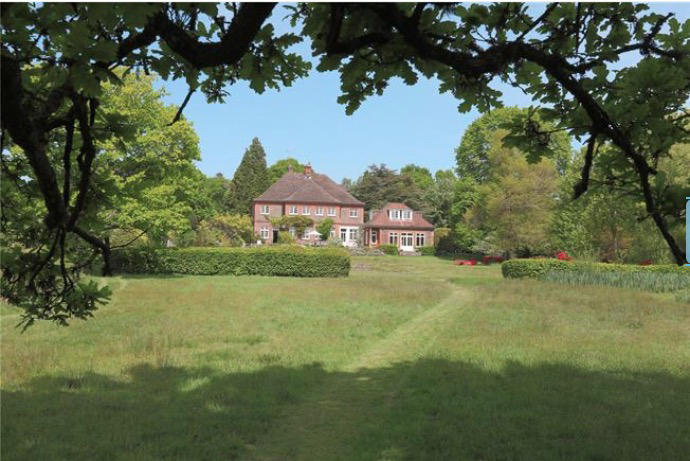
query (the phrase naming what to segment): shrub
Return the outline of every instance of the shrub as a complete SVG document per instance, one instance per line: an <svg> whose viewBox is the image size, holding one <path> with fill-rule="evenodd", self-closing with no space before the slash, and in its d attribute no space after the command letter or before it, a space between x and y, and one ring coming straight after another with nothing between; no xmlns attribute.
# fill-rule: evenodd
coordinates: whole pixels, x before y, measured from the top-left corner
<svg viewBox="0 0 690 461"><path fill-rule="evenodd" d="M333 227L333 221L331 218L327 218L322 221L316 226L316 230L320 235L320 236L323 241L327 241L329 239L332 227Z"/></svg>
<svg viewBox="0 0 690 461"><path fill-rule="evenodd" d="M438 246L439 242L445 237L449 236L452 229L444 227L440 227L442 228L436 228L434 232L434 246Z"/></svg>
<svg viewBox="0 0 690 461"><path fill-rule="evenodd" d="M493 263L501 263L505 261L505 258L502 256L488 255L486 255L482 257L482 264L487 265L489 265Z"/></svg>
<svg viewBox="0 0 690 461"><path fill-rule="evenodd" d="M512 259L502 263L501 270L504 277L509 278L543 278L549 270L553 269L564 270L570 270L574 268L575 263L568 262L555 259Z"/></svg>
<svg viewBox="0 0 690 461"><path fill-rule="evenodd" d="M513 259L503 263L501 268L503 276L507 278L533 278L564 283L579 284L609 285L640 289L650 291L674 291L690 287L690 271L680 266L670 265L657 265L647 266L565 261L554 259Z"/></svg>
<svg viewBox="0 0 690 461"><path fill-rule="evenodd" d="M392 244L382 244L378 247L387 255L397 255L399 254L397 246Z"/></svg>
<svg viewBox="0 0 690 461"><path fill-rule="evenodd" d="M435 247L431 246L424 246L422 247L417 247L417 249L423 257L424 256L434 256L435 254Z"/></svg>
<svg viewBox="0 0 690 461"><path fill-rule="evenodd" d="M282 244L292 244L295 242L295 238L287 231L280 231L278 234L278 238L277 243Z"/></svg>
<svg viewBox="0 0 690 461"><path fill-rule="evenodd" d="M241 246L246 243L251 243L255 239L252 222L249 216L237 214L219 214L205 220L200 223L196 236L196 246L224 246L236 247Z"/></svg>
<svg viewBox="0 0 690 461"><path fill-rule="evenodd" d="M350 268L350 255L344 249L317 249L294 246L235 248L188 248L184 249L168 248L164 249L142 248L125 249L114 251L112 255L113 270L117 273L142 274L232 275L255 275L313 277L331 277L348 276Z"/></svg>
<svg viewBox="0 0 690 461"><path fill-rule="evenodd" d="M556 260L557 259L563 261L568 261L572 260L572 259L566 251L562 251L555 253Z"/></svg>

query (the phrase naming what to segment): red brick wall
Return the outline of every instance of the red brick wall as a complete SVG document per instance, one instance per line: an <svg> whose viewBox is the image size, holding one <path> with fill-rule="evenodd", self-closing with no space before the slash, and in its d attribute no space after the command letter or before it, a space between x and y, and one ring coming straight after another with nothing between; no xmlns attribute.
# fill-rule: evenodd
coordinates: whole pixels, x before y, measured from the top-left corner
<svg viewBox="0 0 690 461"><path fill-rule="evenodd" d="M258 202L254 204L253 215L254 231L256 235L260 235L261 226L267 226L269 231L269 244L272 237L272 227L270 223L270 219L279 217L285 215L290 216L307 216L313 220L315 227L320 222L328 218L332 219L334 223L333 229L336 236L339 236L340 226L361 226L364 221L364 210L363 206L345 206L324 204L286 203L274 203ZM261 214L261 205L269 205L269 215L265 216ZM292 205L297 206L297 215L291 215L289 212ZM357 209L357 217L350 216L350 209ZM309 215L303 214L303 206L309 206ZM322 207L323 215L316 215L317 207ZM329 215L328 212L331 207L335 208L335 216ZM312 243L318 240L310 239L312 240L305 240L304 243Z"/></svg>
<svg viewBox="0 0 690 461"><path fill-rule="evenodd" d="M434 231L422 230L412 230L390 229L379 229L377 243L372 245L370 241L369 242L370 246L377 246L381 244L389 244L389 237L391 232L394 232L398 234L398 240L397 244L400 248L400 234L404 232L413 234L413 244L416 248L416 236L421 233L425 235L425 246L434 246Z"/></svg>

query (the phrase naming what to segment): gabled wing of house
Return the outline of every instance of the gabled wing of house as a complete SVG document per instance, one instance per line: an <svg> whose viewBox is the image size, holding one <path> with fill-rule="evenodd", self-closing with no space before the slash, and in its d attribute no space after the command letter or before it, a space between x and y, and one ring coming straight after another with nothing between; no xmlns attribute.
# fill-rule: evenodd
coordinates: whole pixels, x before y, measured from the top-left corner
<svg viewBox="0 0 690 461"><path fill-rule="evenodd" d="M434 230L434 226L426 220L421 212L411 210L411 208L402 203L391 202L385 205L382 209L373 211L371 219L364 224L365 228L407 229L426 230ZM412 216L410 220L396 219L390 219L389 210L408 210L412 211Z"/></svg>

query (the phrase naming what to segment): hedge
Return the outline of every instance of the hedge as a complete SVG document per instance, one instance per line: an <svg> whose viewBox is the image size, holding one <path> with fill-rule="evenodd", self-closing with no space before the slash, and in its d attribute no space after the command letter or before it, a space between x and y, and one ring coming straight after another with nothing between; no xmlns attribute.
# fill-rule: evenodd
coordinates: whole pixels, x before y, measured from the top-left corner
<svg viewBox="0 0 690 461"><path fill-rule="evenodd" d="M578 261L563 261L555 259L512 259L502 263L501 268L503 276L507 278L544 278L546 274L552 271L584 271L594 273L614 272L637 273L674 273L687 274L690 278L690 270L681 266L671 265L654 265L644 266L620 264L598 263L594 263Z"/></svg>
<svg viewBox="0 0 690 461"><path fill-rule="evenodd" d="M502 272L504 277L515 278L531 278L567 284L580 285L600 285L615 286L654 292L669 292L690 289L690 270L680 266L668 265L642 266L615 264L561 261L552 259L535 260L515 259L507 261L502 264Z"/></svg>
<svg viewBox="0 0 690 461"><path fill-rule="evenodd" d="M272 247L238 248L194 248L174 249L132 248L115 251L112 255L112 264L114 273L137 274L175 274L198 275L257 275L307 277L333 277L348 276L350 268L350 256L345 249L319 248L306 248L295 246L276 246Z"/></svg>

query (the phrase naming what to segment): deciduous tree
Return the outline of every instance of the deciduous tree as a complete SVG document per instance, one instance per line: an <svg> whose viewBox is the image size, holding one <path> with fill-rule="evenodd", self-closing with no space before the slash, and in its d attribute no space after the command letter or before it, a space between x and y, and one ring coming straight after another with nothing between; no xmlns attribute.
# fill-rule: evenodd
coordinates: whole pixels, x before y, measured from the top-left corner
<svg viewBox="0 0 690 461"><path fill-rule="evenodd" d="M291 157L287 157L289 158L278 160L272 165L268 168L269 176L270 183L272 184L279 180L282 176L288 172L290 168L295 172L299 173L303 173L305 165L301 164L298 160Z"/></svg>

